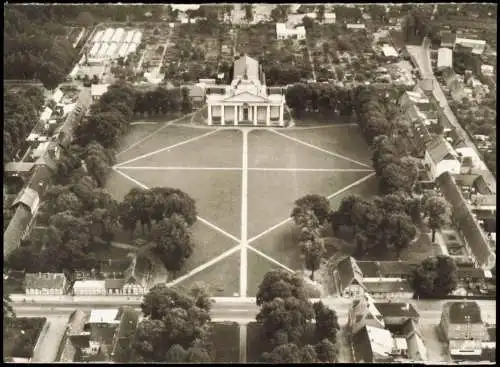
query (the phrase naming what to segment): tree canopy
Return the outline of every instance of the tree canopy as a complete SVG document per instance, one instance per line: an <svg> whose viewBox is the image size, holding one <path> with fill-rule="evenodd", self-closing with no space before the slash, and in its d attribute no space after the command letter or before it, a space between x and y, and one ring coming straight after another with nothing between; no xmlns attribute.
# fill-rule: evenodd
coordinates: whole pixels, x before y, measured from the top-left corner
<svg viewBox="0 0 500 367"><path fill-rule="evenodd" d="M437 257L425 259L420 265L413 270L410 279L410 283L415 292L416 295L423 298L444 298L457 288L458 282L457 267L454 260L448 256L439 255Z"/></svg>

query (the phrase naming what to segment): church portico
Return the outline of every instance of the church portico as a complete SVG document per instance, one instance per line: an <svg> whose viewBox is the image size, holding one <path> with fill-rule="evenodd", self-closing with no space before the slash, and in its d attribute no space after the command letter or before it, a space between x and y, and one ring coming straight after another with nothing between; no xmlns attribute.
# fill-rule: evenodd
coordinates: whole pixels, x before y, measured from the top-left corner
<svg viewBox="0 0 500 367"><path fill-rule="evenodd" d="M223 94L217 93L209 93L207 96L208 112L207 121L208 125L229 125L236 126L240 125L267 126L284 126L284 107L285 97L281 94L275 93L268 95L265 83L265 76L257 61L247 56L244 56L234 62L234 76L231 85L220 89L224 90Z"/></svg>

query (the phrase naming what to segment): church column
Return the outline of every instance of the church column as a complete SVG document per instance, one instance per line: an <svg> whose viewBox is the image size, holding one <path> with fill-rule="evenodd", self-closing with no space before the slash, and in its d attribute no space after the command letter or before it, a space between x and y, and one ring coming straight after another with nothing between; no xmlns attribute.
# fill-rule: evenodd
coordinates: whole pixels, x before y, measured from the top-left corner
<svg viewBox="0 0 500 367"><path fill-rule="evenodd" d="M224 104L219 105L221 106L221 125L225 125L224 107Z"/></svg>
<svg viewBox="0 0 500 367"><path fill-rule="evenodd" d="M238 110L238 106L236 104L234 107L234 125L237 126L238 126L238 118L237 114Z"/></svg>
<svg viewBox="0 0 500 367"><path fill-rule="evenodd" d="M266 125L269 126L270 126L270 106L268 103L267 107L266 116Z"/></svg>
<svg viewBox="0 0 500 367"><path fill-rule="evenodd" d="M279 116L279 122L280 126L284 126L284 117L283 119L284 111L284 104L282 104L280 105Z"/></svg>
<svg viewBox="0 0 500 367"><path fill-rule="evenodd" d="M254 105L252 110L253 112L253 125L256 126L257 124L257 106Z"/></svg>
<svg viewBox="0 0 500 367"><path fill-rule="evenodd" d="M210 104L208 104L208 125L212 125L212 105Z"/></svg>

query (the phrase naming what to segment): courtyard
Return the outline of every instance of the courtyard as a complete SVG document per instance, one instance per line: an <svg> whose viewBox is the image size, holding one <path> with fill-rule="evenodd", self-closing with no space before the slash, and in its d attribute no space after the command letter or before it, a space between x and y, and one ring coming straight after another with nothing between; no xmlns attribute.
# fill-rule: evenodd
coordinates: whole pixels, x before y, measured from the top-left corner
<svg viewBox="0 0 500 367"><path fill-rule="evenodd" d="M257 288L266 272L274 268L282 268L292 272L304 270L296 238L297 234L290 217L294 201L305 194L312 193L327 196L334 209L343 197L354 193L368 197L377 193L376 178L370 163L370 152L355 124L304 126L281 129L242 127L212 127L189 124L189 117L171 122L160 124L137 124L123 143L122 151L118 153L116 166L108 181L108 191L120 202L132 187L150 188L162 186L178 188L189 194L196 202L199 218L191 229L195 246L194 252L180 272L171 275L169 285L188 285L201 281L207 284L214 296L255 296Z"/></svg>

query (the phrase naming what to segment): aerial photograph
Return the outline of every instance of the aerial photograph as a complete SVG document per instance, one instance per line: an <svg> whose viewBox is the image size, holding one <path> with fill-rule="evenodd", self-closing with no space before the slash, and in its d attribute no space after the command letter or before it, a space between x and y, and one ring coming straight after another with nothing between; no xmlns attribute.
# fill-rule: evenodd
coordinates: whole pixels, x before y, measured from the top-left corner
<svg viewBox="0 0 500 367"><path fill-rule="evenodd" d="M3 363L279 363L496 364L496 153L497 3L356 3L280 4L264 3L151 4L4 3L3 262Z"/></svg>

